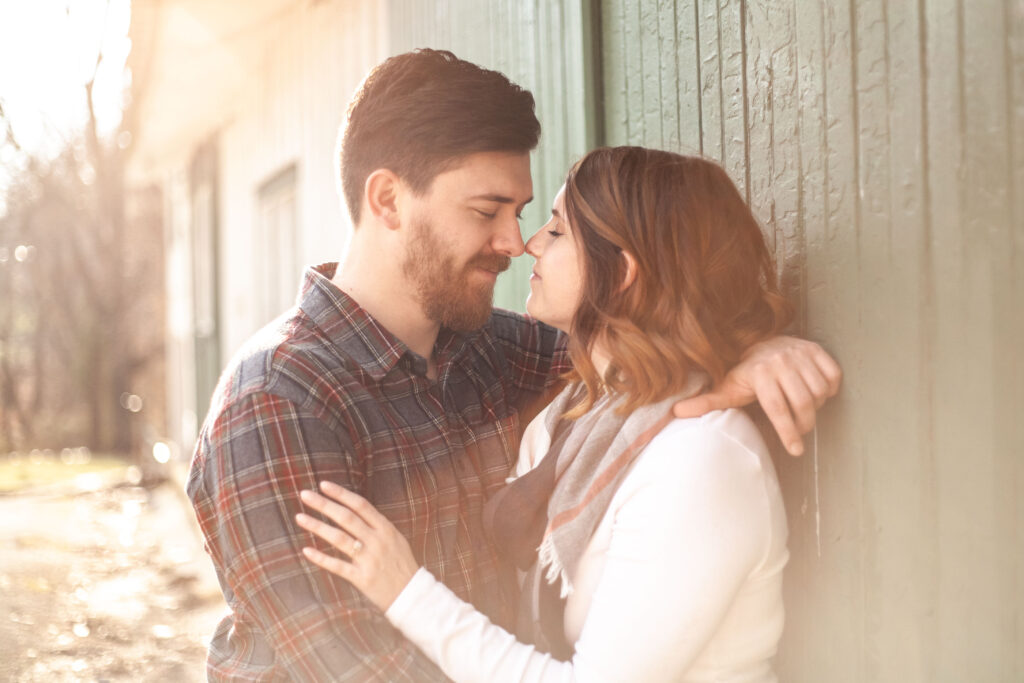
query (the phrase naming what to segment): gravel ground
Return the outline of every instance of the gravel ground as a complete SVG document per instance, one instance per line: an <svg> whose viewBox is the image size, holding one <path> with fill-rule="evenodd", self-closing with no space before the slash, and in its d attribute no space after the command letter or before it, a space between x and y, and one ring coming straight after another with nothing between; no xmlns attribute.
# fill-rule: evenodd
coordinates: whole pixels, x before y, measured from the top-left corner
<svg viewBox="0 0 1024 683"><path fill-rule="evenodd" d="M128 484L124 468L39 488L0 494L0 681L188 681L204 681L205 644L217 621L226 609L187 502L177 484L166 482L145 486Z"/></svg>

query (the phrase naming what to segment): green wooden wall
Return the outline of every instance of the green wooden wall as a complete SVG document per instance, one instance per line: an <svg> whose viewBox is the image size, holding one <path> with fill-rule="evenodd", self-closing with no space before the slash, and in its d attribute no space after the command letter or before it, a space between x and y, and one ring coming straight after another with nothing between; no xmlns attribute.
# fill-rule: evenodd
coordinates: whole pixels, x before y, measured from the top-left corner
<svg viewBox="0 0 1024 683"><path fill-rule="evenodd" d="M421 46L452 50L457 56L500 71L533 92L542 129L541 145L531 159L535 201L525 210L521 226L526 239L547 220L552 201L571 163L597 143L596 101L593 48L592 10L590 0L566 0L558 3L542 0L444 0L433 2L418 0L392 0L388 6L388 30L392 55ZM529 256L515 260L511 269L499 278L495 295L496 305L523 311L532 261Z"/></svg>
<svg viewBox="0 0 1024 683"><path fill-rule="evenodd" d="M782 681L1024 681L1024 382L1024 3L1009 0L838 1L834 2L709 0L630 2L605 0L601 8L606 135L609 144L633 143L701 153L720 160L747 196L772 241L787 290L800 309L797 331L824 344L842 362L846 375L843 391L824 411L803 459L777 458L790 516L792 561L787 575L788 621L779 664Z"/></svg>
<svg viewBox="0 0 1024 683"><path fill-rule="evenodd" d="M702 154L720 160L752 204L775 251L785 288L799 308L796 333L819 341L839 359L847 373L842 393L825 408L803 458L776 457L790 518L792 560L785 581L788 619L777 668L784 681L1024 681L1024 502L1024 271L1024 4L1018 0L750 0L438 1L394 0L388 5L392 52L420 46L448 47L461 56L505 72L535 92L544 133L534 161L535 205L525 214L524 235L539 227L569 163L594 144L640 144ZM498 303L521 310L529 262L527 257L499 282Z"/></svg>

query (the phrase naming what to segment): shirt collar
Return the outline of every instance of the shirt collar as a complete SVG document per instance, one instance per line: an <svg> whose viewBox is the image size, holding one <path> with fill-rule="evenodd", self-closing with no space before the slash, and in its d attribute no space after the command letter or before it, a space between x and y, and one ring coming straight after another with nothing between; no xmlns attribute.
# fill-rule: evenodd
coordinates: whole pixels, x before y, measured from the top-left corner
<svg viewBox="0 0 1024 683"><path fill-rule="evenodd" d="M407 346L387 330L354 300L331 282L338 264L331 262L307 268L304 274L298 305L337 349L348 357L375 380L379 381L392 370L409 350Z"/></svg>
<svg viewBox="0 0 1024 683"><path fill-rule="evenodd" d="M408 357L409 368L414 374L425 375L427 370L427 360L412 351L374 318L353 299L331 282L338 264L331 262L306 268L297 303L336 348L376 381L383 379L404 357ZM450 360L459 355L471 335L460 334L442 327L435 345L435 354Z"/></svg>

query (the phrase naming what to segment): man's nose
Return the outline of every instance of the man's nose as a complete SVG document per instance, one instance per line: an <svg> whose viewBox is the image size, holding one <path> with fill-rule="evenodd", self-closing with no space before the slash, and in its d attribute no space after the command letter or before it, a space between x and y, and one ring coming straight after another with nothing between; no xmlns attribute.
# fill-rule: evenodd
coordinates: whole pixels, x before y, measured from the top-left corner
<svg viewBox="0 0 1024 683"><path fill-rule="evenodd" d="M513 216L512 218L502 221L498 227L493 242L493 248L498 253L512 257L521 256L525 250L525 245L521 234L519 222L517 218Z"/></svg>

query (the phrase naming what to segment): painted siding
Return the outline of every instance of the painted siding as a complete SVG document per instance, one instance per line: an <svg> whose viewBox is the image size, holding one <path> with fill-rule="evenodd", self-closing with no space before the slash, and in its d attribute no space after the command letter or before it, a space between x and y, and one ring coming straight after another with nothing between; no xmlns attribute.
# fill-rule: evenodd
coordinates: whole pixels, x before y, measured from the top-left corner
<svg viewBox="0 0 1024 683"><path fill-rule="evenodd" d="M216 255L218 367L222 367L249 336L272 318L262 294L266 289L259 267L269 256L261 246L259 190L286 169L294 167L297 217L295 269L283 297L296 294L303 265L340 259L351 225L335 187L337 131L351 93L369 70L384 57L383 2L334 2L295 2L274 13L269 21L224 36L217 50L241 50L235 41L262 45L240 79L221 86L232 91L231 107L211 110L200 125L182 132L190 137L173 146L157 146L162 155L149 161L166 192L168 300L168 432L173 444L185 458L191 450L206 402L195 397L202 372L195 352L196 312L192 281L197 265L192 246L195 236L195 207L189 195L189 168L195 152L209 140L216 147L217 239L221 247Z"/></svg>
<svg viewBox="0 0 1024 683"><path fill-rule="evenodd" d="M749 199L774 248L787 291L799 307L798 333L820 341L840 360L846 373L844 392L825 409L803 459L777 458L790 516L792 561L787 576L788 623L779 662L781 680L878 681L1018 681L1024 672L1024 506L1015 501L1024 493L1024 362L1024 17L1024 4L1015 0L896 2L869 0L830 3L718 0L635 2L604 0L601 7L606 133L609 144L640 144L705 154L721 161Z"/></svg>
<svg viewBox="0 0 1024 683"><path fill-rule="evenodd" d="M165 217L164 221L166 289L167 293L165 351L167 386L167 434L179 458L188 458L197 434L196 371L194 339L192 226L186 165L182 164L162 175L161 182L164 192Z"/></svg>
<svg viewBox="0 0 1024 683"><path fill-rule="evenodd" d="M390 54L396 54L420 47L448 49L460 57L502 72L533 92L542 129L541 143L532 160L534 202L525 209L521 226L526 239L546 221L554 197L571 163L596 144L597 128L591 42L593 37L591 3L587 0L549 2L542 0L445 0L431 3L418 0L391 0L389 7ZM529 290L528 279L532 264L530 256L514 260L512 268L498 279L495 296L496 305L522 311Z"/></svg>
<svg viewBox="0 0 1024 683"><path fill-rule="evenodd" d="M294 164L297 224L297 261L290 294L297 292L302 266L340 259L350 228L350 220L336 189L336 136L350 95L368 71L386 56L382 33L383 2L334 2L296 3L276 20L272 40L268 38L251 69L249 87L242 92L230 117L219 127L222 244L232 246L222 251L220 263L224 331L222 345L224 363L254 330L268 322L264 304L255 294L264 290L257 264L267 256L258 250L259 189Z"/></svg>

